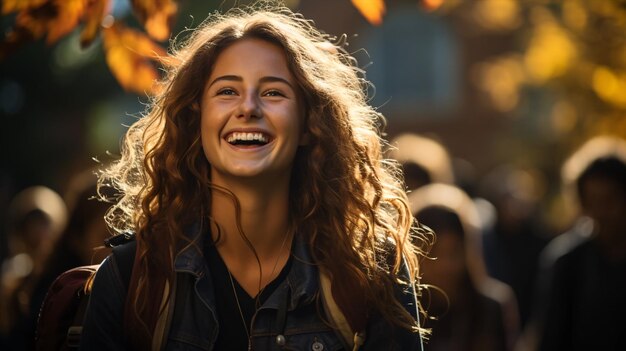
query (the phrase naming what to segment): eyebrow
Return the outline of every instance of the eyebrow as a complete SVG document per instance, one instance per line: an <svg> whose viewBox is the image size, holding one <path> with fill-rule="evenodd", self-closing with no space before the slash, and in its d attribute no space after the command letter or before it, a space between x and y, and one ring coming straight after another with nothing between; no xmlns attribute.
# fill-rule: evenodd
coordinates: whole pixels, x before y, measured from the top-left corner
<svg viewBox="0 0 626 351"><path fill-rule="evenodd" d="M261 83L276 82L283 83L289 86L293 90L295 90L292 84L287 80L283 78L275 76L265 76L259 79L260 84ZM242 82L243 78L241 76L231 75L226 75L215 78L209 85L210 88L214 84L219 81L229 81Z"/></svg>

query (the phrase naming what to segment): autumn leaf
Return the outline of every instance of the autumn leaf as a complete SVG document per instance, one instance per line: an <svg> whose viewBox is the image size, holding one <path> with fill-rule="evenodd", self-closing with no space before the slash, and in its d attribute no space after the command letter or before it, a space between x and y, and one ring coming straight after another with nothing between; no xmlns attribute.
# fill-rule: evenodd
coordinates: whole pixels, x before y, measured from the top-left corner
<svg viewBox="0 0 626 351"><path fill-rule="evenodd" d="M14 29L17 31L29 32L33 39L37 39L43 36L46 32L50 22L52 22L56 16L58 11L52 2L48 2L42 6L17 13Z"/></svg>
<svg viewBox="0 0 626 351"><path fill-rule="evenodd" d="M126 27L118 23L116 23L110 27L103 30L103 44L106 56L107 63L116 79L125 90L132 91L138 93L156 93L156 86L155 81L159 76L155 66L155 62L160 62L162 57L167 56L167 52L143 33Z"/></svg>
<svg viewBox="0 0 626 351"><path fill-rule="evenodd" d="M385 12L385 5L384 0L351 0L353 5L358 9L361 13L371 24L378 25L382 24L382 18Z"/></svg>
<svg viewBox="0 0 626 351"><path fill-rule="evenodd" d="M160 41L167 40L170 36L172 24L177 11L177 4L172 0L131 0L133 11L143 25L147 32L151 37Z"/></svg>
<svg viewBox="0 0 626 351"><path fill-rule="evenodd" d="M36 8L41 6L45 3L51 0L4 0L2 3L2 14L8 14L14 12L27 10L32 8Z"/></svg>
<svg viewBox="0 0 626 351"><path fill-rule="evenodd" d="M79 23L79 21L85 11L86 5L86 0L57 0L53 2L56 3L58 12L56 17L48 23L48 33L46 41L47 44L52 44L62 37L70 33Z"/></svg>
<svg viewBox="0 0 626 351"><path fill-rule="evenodd" d="M51 0L38 7L32 8L19 12L16 18L15 29L19 28L22 31L29 31L34 39L39 38L47 34L46 43L49 45L54 43L64 36L71 32L79 23L79 21L85 9L86 0Z"/></svg>
<svg viewBox="0 0 626 351"><path fill-rule="evenodd" d="M26 8L17 14L15 21L15 25L6 32L6 34L0 43L0 59L3 59L12 53L24 43L35 40L43 36L46 31L48 22L55 17L57 12L53 2L47 2L40 6L35 8Z"/></svg>
<svg viewBox="0 0 626 351"><path fill-rule="evenodd" d="M17 0L6 2L3 3L3 10L11 10L20 9L15 18L15 24L6 34L0 43L0 59L5 58L23 44L30 41L36 40L47 35L46 42L49 46L54 43L64 36L68 34L78 26L85 12L88 1L96 1L94 0Z"/></svg>
<svg viewBox="0 0 626 351"><path fill-rule="evenodd" d="M103 17L107 11L110 4L110 0L89 0L83 18L85 25L81 33L80 39L81 47L84 48L88 46L92 43L99 31Z"/></svg>
<svg viewBox="0 0 626 351"><path fill-rule="evenodd" d="M421 0L421 4L424 9L428 11L434 11L441 7L444 1L445 0Z"/></svg>

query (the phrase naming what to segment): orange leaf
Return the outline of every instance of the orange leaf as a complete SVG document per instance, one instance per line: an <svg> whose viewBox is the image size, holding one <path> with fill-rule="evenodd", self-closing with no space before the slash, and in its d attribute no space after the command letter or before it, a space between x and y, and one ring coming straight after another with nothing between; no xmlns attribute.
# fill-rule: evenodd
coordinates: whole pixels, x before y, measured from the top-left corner
<svg viewBox="0 0 626 351"><path fill-rule="evenodd" d="M84 14L83 18L85 25L81 33L80 39L81 47L84 48L90 45L98 33L101 25L102 20L105 14L109 4L109 0L89 0L86 10Z"/></svg>
<svg viewBox="0 0 626 351"><path fill-rule="evenodd" d="M51 3L46 3L41 7L21 12L17 14L16 19L15 31L26 31L31 33L33 39L37 39L43 36L46 32L48 27L48 23L53 19L56 14L55 6Z"/></svg>
<svg viewBox="0 0 626 351"><path fill-rule="evenodd" d="M103 44L106 55L106 60L113 74L124 89L130 91L141 93L155 93L157 88L155 81L159 76L154 61L160 61L160 57L167 56L167 52L143 33L123 26L117 23L109 28L104 29L104 36Z"/></svg>
<svg viewBox="0 0 626 351"><path fill-rule="evenodd" d="M19 13L16 18L16 28L22 28L31 32L34 38L38 38L47 33L46 43L50 45L62 37L70 33L79 23L80 18L85 10L85 0L52 0L39 7L26 10Z"/></svg>
<svg viewBox="0 0 626 351"><path fill-rule="evenodd" d="M79 23L79 21L85 11L86 5L86 0L56 0L57 8L59 12L56 18L50 22L48 29L47 44L52 44L62 37L70 33Z"/></svg>
<svg viewBox="0 0 626 351"><path fill-rule="evenodd" d="M51 0L4 0L2 3L2 14L6 14L19 11L22 11L42 6L45 2L49 2Z"/></svg>
<svg viewBox="0 0 626 351"><path fill-rule="evenodd" d="M351 0L353 4L370 23L376 25L380 25L382 22L382 18L386 10L384 0Z"/></svg>
<svg viewBox="0 0 626 351"><path fill-rule="evenodd" d="M443 4L444 0L421 0L421 4L424 9L428 11L434 11L439 8Z"/></svg>
<svg viewBox="0 0 626 351"><path fill-rule="evenodd" d="M177 4L172 0L131 0L132 7L134 12L150 36L160 41L163 41L169 38L174 18L177 11Z"/></svg>
<svg viewBox="0 0 626 351"><path fill-rule="evenodd" d="M46 31L46 23L48 19L53 17L55 13L54 6L51 2L42 2L39 7L30 7L35 5L31 2L16 0L14 1L8 1L3 3L3 13L8 13L16 10L20 10L15 19L16 23L5 35L0 43L0 59L4 59L24 43L40 38ZM45 20L38 20L42 18Z"/></svg>

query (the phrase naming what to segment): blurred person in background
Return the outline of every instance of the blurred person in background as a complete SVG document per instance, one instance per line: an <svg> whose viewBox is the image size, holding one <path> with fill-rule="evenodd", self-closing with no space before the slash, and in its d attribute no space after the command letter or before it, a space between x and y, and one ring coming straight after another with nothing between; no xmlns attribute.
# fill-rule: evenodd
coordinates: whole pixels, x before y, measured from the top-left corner
<svg viewBox="0 0 626 351"><path fill-rule="evenodd" d="M425 297L425 307L430 315L435 317L426 321L425 326L432 328L432 334L425 346L425 350L442 351L480 350L485 351L511 350L516 341L519 325L517 309L514 294L509 286L487 276L481 253L480 238L480 219L471 199L460 189L450 185L432 184L420 188L408 195L413 214L417 220L435 231L436 239L430 255L433 259L426 259L423 263L423 282L429 286L430 306Z"/></svg>
<svg viewBox="0 0 626 351"><path fill-rule="evenodd" d="M539 200L543 194L542 177L536 170L526 169L511 165L503 165L492 170L481 181L480 192L484 199L491 203L495 211L492 224L484 227L482 240L484 257L488 274L492 277L505 283L513 289L517 299L521 325L523 327L528 319L530 313L535 282L536 278L538 257L549 239L539 213Z"/></svg>
<svg viewBox="0 0 626 351"><path fill-rule="evenodd" d="M614 137L602 136L591 139L579 149L563 164L562 173L565 190L568 195L577 195L577 200L571 199L580 205L580 217L569 231L552 240L541 255L541 273L532 323L530 327L527 345L532 349L536 346L540 350L626 350L626 324L623 319L626 314L626 223L626 140Z"/></svg>
<svg viewBox="0 0 626 351"><path fill-rule="evenodd" d="M452 163L448 152L442 144L434 139L416 134L410 134L402 134L393 139L390 143L394 148L389 151L388 157L394 159L399 162L402 167L407 190L414 190L422 186L433 183L437 183L454 184L454 177Z"/></svg>
<svg viewBox="0 0 626 351"><path fill-rule="evenodd" d="M14 197L9 206L7 219L8 225L8 256L2 263L2 269L0 291L0 345L4 349L13 349L20 350L29 347L23 342L34 337L34 331L28 327L28 319L31 314L30 307L30 298L36 283L44 268L44 263L47 259L60 233L65 226L67 214L66 206L63 200L55 191L43 186L35 186L23 190Z"/></svg>
<svg viewBox="0 0 626 351"><path fill-rule="evenodd" d="M92 169L79 174L71 179L65 198L70 214L67 226L61 235L48 259L40 276L33 289L30 302L30 315L28 319L28 328L34 332L40 308L50 286L60 274L72 268L85 265L98 264L110 253L109 249L105 248L103 243L106 238L110 237L104 218L105 214L111 204L96 198L97 192L97 177ZM27 342L32 343L34 339L29 335ZM102 188L101 193L108 189ZM110 197L114 194L105 193Z"/></svg>

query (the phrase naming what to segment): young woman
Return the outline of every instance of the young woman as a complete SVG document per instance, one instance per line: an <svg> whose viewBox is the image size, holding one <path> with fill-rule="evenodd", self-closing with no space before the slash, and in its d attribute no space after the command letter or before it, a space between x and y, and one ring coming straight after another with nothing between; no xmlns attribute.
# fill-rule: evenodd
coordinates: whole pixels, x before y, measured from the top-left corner
<svg viewBox="0 0 626 351"><path fill-rule="evenodd" d="M304 350L418 350L422 348L415 291L419 250L411 244L411 218L406 196L391 164L382 159L382 146L377 127L383 117L366 104L365 83L353 59L309 22L284 8L231 10L226 15L212 15L174 54L176 63L164 81L162 94L155 99L148 114L129 128L121 160L102 174L101 184L115 187L124 194L108 215L109 224L118 232L135 231L136 257L127 293L113 256L105 261L96 275L81 344L82 349L145 349L268 350L281 349ZM422 229L414 229L414 236L424 236Z"/></svg>

